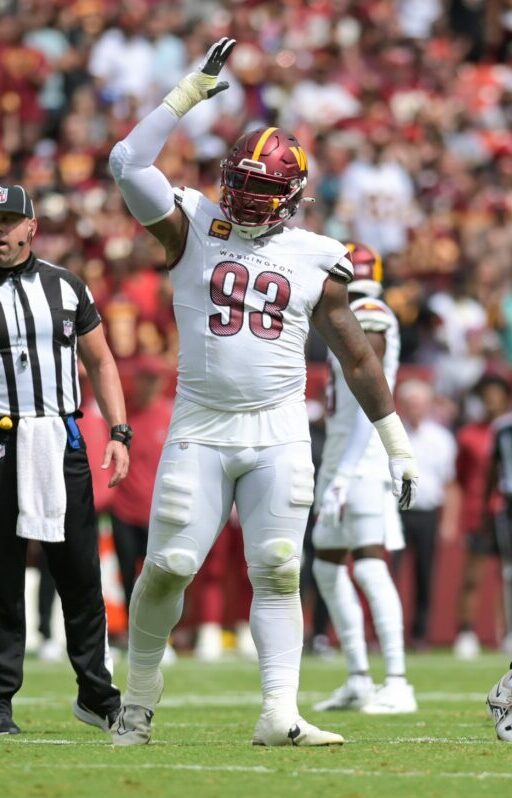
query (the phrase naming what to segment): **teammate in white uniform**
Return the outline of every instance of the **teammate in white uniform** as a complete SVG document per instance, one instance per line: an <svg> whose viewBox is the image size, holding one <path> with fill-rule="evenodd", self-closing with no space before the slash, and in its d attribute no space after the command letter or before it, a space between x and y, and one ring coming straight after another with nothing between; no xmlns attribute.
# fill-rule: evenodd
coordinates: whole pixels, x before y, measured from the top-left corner
<svg viewBox="0 0 512 798"><path fill-rule="evenodd" d="M294 137L277 128L267 128L240 137L222 164L220 204L216 205L192 189L176 191L153 163L181 116L197 103L228 87L216 79L235 42L225 38L211 47L201 67L187 77L111 151L110 166L131 213L165 246L174 289L174 305L180 337L178 391L168 440L164 446L153 496L147 556L130 603L129 668L126 697L112 737L117 746L148 743L153 712L164 687L159 666L169 631L180 619L185 591L223 527L235 501L243 529L245 553L254 594L250 622L259 660L264 705L252 742L264 745L320 745L343 742L341 735L320 730L299 717L297 695L303 634L299 587L299 571L303 537L313 493L313 471L304 394L305 373L304 346L310 317L343 364L346 378L385 441L398 492L408 504L415 487L416 465L407 437L397 414L380 364L348 306L346 284L353 277L349 253L339 242L298 229L284 229L283 224L295 213L307 181L307 157Z"/></svg>
<svg viewBox="0 0 512 798"><path fill-rule="evenodd" d="M413 688L406 682L402 611L401 602L385 561L385 551L402 548L404 544L397 504L386 467L387 456L377 432L364 413L350 389L337 359L329 352L333 377L330 414L326 423L326 438L317 485L316 505L320 511L313 533L315 552L313 572L346 655L349 669L349 679L328 698L315 706L317 710L354 708L372 714L415 712L417 708ZM362 244L346 243L353 260L354 280L348 286L351 308L382 363L389 388L393 390L399 362L400 341L397 319L381 298L382 261L374 250ZM370 676L364 629L363 612L348 570L349 553L354 561L354 578L368 601L386 666L386 681L377 691Z"/></svg>

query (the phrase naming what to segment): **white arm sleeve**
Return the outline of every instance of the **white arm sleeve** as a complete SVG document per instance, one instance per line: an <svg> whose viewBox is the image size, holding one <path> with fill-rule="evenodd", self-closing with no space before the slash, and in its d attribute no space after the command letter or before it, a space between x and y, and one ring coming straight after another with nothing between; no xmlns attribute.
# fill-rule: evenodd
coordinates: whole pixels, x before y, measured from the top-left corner
<svg viewBox="0 0 512 798"><path fill-rule="evenodd" d="M364 453L370 440L374 427L360 406L358 406L351 428L350 434L343 451L337 470L338 474L343 474L347 476L351 476Z"/></svg>
<svg viewBox="0 0 512 798"><path fill-rule="evenodd" d="M175 206L173 188L163 173L153 164L170 134L178 122L177 118L168 107L162 104L140 121L125 139L115 145L110 154L109 163L112 174L132 215L142 224L146 226L156 223L171 214Z"/></svg>

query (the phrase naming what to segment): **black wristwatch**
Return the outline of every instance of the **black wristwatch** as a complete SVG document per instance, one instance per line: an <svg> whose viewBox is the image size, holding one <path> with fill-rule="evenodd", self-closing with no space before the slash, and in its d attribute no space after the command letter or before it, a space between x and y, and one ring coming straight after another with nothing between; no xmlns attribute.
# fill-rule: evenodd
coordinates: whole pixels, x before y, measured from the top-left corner
<svg viewBox="0 0 512 798"><path fill-rule="evenodd" d="M119 441L125 445L129 449L133 435L133 431L131 427L127 424L119 424L112 427L110 433L111 440Z"/></svg>

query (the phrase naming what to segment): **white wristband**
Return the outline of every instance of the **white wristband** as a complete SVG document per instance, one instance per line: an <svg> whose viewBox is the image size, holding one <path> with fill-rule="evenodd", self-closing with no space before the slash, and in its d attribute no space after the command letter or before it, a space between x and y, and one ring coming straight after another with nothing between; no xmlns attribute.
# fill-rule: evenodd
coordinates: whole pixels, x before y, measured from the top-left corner
<svg viewBox="0 0 512 798"><path fill-rule="evenodd" d="M179 119L181 117L202 100L207 98L207 92L215 87L219 76L211 76L201 72L192 72L183 78L164 98L163 102Z"/></svg>
<svg viewBox="0 0 512 798"><path fill-rule="evenodd" d="M396 412L393 412L387 416L374 422L374 425L378 432L389 458L413 458L414 456L409 439L402 422Z"/></svg>

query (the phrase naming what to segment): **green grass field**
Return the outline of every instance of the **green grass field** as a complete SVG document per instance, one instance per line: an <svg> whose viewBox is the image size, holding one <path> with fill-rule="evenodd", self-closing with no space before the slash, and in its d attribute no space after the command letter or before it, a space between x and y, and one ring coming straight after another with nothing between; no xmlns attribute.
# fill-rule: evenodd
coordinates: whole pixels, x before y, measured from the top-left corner
<svg viewBox="0 0 512 798"><path fill-rule="evenodd" d="M343 733L347 741L343 747L317 749L252 747L249 742L259 710L258 674L255 664L233 661L210 665L183 658L173 667L166 670L166 688L155 718L152 744L141 748L114 749L106 735L75 720L70 712L74 693L74 676L68 664L55 666L27 659L25 683L15 705L15 718L24 731L21 735L0 737L0 797L5 798L102 798L106 796L266 796L331 796L427 797L506 795L512 792L512 747L498 742L484 705L486 691L506 668L506 657L488 653L471 663L456 663L448 653L409 656L409 675L417 690L420 708L417 715L373 718L354 713L313 713L310 705L338 685L344 676L341 657L334 660L303 659L300 709L308 719ZM118 665L115 678L122 688L125 683L125 666ZM379 658L373 662L375 678L383 677Z"/></svg>

